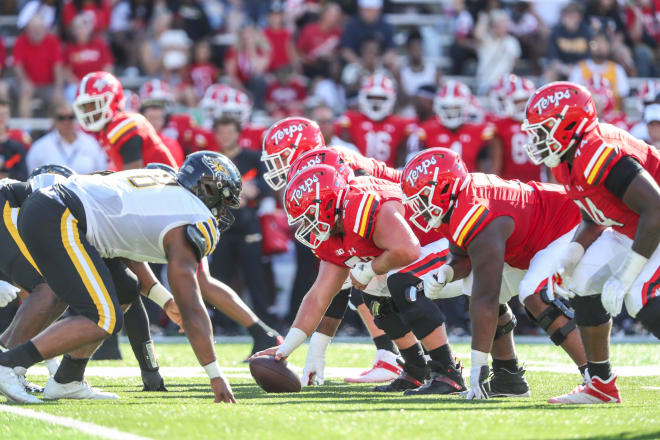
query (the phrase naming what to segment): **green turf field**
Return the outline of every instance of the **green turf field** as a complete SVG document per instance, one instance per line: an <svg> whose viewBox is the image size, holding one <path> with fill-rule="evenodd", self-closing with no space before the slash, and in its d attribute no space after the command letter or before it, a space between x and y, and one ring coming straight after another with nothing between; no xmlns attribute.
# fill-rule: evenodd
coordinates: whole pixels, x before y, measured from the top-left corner
<svg viewBox="0 0 660 440"><path fill-rule="evenodd" d="M169 393L141 393L141 383L136 365L128 345L124 344L122 350L127 359L122 362L90 362L90 370L113 376L89 376L90 384L119 393L123 400L110 402L56 402L22 407L87 422L153 439L323 439L461 439L651 439L660 439L660 344L629 344L612 346L612 360L623 372L618 381L624 404L583 407L551 406L544 402L550 397L569 391L578 383L579 377L572 370L563 352L550 345L519 345L519 356L530 369L527 375L532 391L532 398L468 402L457 396L447 397L413 398L372 393L369 385L349 385L337 378L326 381L326 386L306 389L300 394L266 395L249 377L247 367L240 362L249 351L248 344L226 344L216 346L220 360L230 378L238 403L234 406L213 404L207 379L199 376L204 370L184 367L198 367L190 347L182 344L158 344L157 351L165 376L182 371L189 377L165 377ZM85 439L94 437L69 428L0 411L0 439ZM332 344L328 354L327 367L365 367L371 363L374 351L369 344ZM469 346L458 343L453 347L460 360L468 360ZM291 357L292 364L302 367L306 350L302 348ZM44 382L45 376L28 375L36 382Z"/></svg>

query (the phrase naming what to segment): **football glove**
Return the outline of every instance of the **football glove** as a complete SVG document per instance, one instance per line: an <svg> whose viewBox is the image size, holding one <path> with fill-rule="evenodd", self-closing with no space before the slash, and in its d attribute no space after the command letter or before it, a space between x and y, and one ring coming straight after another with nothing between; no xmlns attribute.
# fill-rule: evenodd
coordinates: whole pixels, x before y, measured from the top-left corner
<svg viewBox="0 0 660 440"><path fill-rule="evenodd" d="M487 387L486 383L487 383L490 370L488 364L488 353L486 353L473 349L471 357L472 363L470 379L470 388L466 395L466 400L477 400L488 399Z"/></svg>
<svg viewBox="0 0 660 440"><path fill-rule="evenodd" d="M426 276L423 281L424 285L424 292L426 297L433 299L440 298L441 290L445 287L447 283L452 281L454 273L452 266L445 264L430 276Z"/></svg>
<svg viewBox="0 0 660 440"><path fill-rule="evenodd" d="M310 338L305 366L303 369L301 380L303 386L323 385L324 381L325 353L332 338L329 336L315 331Z"/></svg>
<svg viewBox="0 0 660 440"><path fill-rule="evenodd" d="M351 274L355 280L364 285L367 286L376 274L373 270L371 260L370 262L356 264L351 270Z"/></svg>
<svg viewBox="0 0 660 440"><path fill-rule="evenodd" d="M0 307L5 307L16 298L18 293L21 290L10 283L0 280Z"/></svg>
<svg viewBox="0 0 660 440"><path fill-rule="evenodd" d="M564 252L555 265L550 280L551 284L549 287L553 294L561 296L567 299L573 298L576 295L567 288L568 281L573 274L578 264L584 255L585 251L581 244L572 241L566 248Z"/></svg>
<svg viewBox="0 0 660 440"><path fill-rule="evenodd" d="M618 315L621 311L625 296L627 295L635 280L649 259L631 250L626 256L620 267L617 270L604 284L601 299L604 308L614 317Z"/></svg>

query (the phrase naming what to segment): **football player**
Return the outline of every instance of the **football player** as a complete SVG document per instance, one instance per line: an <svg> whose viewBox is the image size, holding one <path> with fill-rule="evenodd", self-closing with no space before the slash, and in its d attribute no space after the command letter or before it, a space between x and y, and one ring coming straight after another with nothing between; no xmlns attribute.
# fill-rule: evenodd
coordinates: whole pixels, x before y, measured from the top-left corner
<svg viewBox="0 0 660 440"><path fill-rule="evenodd" d="M413 133L408 142L409 153L415 153L422 149L433 147L441 147L450 148L461 156L470 171L498 172L501 167L501 146L499 140L494 138L495 130L494 126L487 122L470 123L470 110L472 106L473 96L468 86L460 81L448 80L439 88L434 101L434 110L436 117L425 122Z"/></svg>
<svg viewBox="0 0 660 440"><path fill-rule="evenodd" d="M233 394L216 361L211 324L200 294L196 274L199 261L213 251L219 239L218 227L223 231L231 225L233 218L228 209L238 208L241 185L240 175L231 161L217 153L201 152L188 156L176 178L165 172L154 170L130 170L103 176L75 176L62 183L33 193L23 205L17 226L31 255L58 297L79 313L56 323L31 340L0 355L0 392L18 402L41 402L33 396L26 393L13 372L15 366L26 368L42 360L96 343L119 331L122 323L116 287L102 257L120 257L138 261L168 263L168 278L181 315L183 327L199 361L208 374L216 402L235 402Z"/></svg>
<svg viewBox="0 0 660 440"><path fill-rule="evenodd" d="M528 153L535 163L547 165L582 211L582 220L570 243L554 263L553 285L556 292L571 298L577 321L584 340L588 362L584 383L570 393L550 399L550 403L618 403L621 399L609 361L609 338L612 316L618 315L624 302L628 313L639 320L649 332L660 338L660 247L660 151L611 125L599 122L594 101L586 88L567 82L554 82L539 88L528 102L523 129L530 134Z"/></svg>
<svg viewBox="0 0 660 440"><path fill-rule="evenodd" d="M405 151L404 144L408 137L414 130L416 123L415 119L404 118L393 114L396 98L396 86L393 80L383 74L376 74L366 78L358 92L358 111L349 110L336 121L337 127L335 131L340 138L347 142L354 144L362 155L385 162L389 167L394 167L403 162Z"/></svg>
<svg viewBox="0 0 660 440"><path fill-rule="evenodd" d="M107 72L92 72L84 76L78 89L73 105L74 112L79 123L83 129L96 135L97 139L107 153L113 170L119 170L140 168L149 163L154 162L165 163L172 166L176 166L176 162L169 150L164 144L151 124L141 114L124 111L125 99L122 85L113 75Z"/></svg>
<svg viewBox="0 0 660 440"><path fill-rule="evenodd" d="M420 153L408 163L403 173L402 184L407 203L414 210L410 221L425 230L438 229L449 242L449 262L434 271L434 277L425 284L425 293L436 296L447 283L471 276L470 311L472 330L472 360L469 399L487 399L488 357L498 323L498 303L506 303L510 298L500 299L493 286L502 286L502 276L505 263L524 272L517 290L521 302L537 324L549 334L552 341L563 348L582 371L586 362L584 349L572 315L568 307L548 292L547 281L552 272L552 265L568 243L580 220L579 210L570 200L561 186L531 182L524 184L517 180L507 181L493 175L468 172L465 164L454 150L435 148Z"/></svg>
<svg viewBox="0 0 660 440"><path fill-rule="evenodd" d="M491 106L494 111L491 120L495 128L496 136L502 144L501 170L498 174L505 179L518 179L524 182L532 180L541 181L541 167L531 162L526 152L525 147L528 138L521 128L521 124L524 119L525 104L535 89L534 84L528 79L511 74L501 78L491 91L489 95Z"/></svg>

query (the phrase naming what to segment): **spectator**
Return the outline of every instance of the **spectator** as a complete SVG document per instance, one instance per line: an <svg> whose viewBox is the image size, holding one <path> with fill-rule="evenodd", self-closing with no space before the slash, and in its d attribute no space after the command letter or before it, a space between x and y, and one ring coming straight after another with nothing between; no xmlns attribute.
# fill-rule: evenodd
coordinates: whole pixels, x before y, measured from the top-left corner
<svg viewBox="0 0 660 440"><path fill-rule="evenodd" d="M437 86L433 83L420 86L415 94L413 102L417 119L421 123L435 116L433 106L437 88Z"/></svg>
<svg viewBox="0 0 660 440"><path fill-rule="evenodd" d="M547 48L546 44L547 34L546 28L534 9L534 5L528 1L518 1L513 5L512 16L512 20L510 30L511 34L519 40L521 46L522 52L521 58L530 61L530 73L537 75L541 73L539 61L540 57L545 55Z"/></svg>
<svg viewBox="0 0 660 440"><path fill-rule="evenodd" d="M294 74L292 66L283 65L279 67L275 74L274 80L270 82L266 92L266 108L270 115L275 119L279 119L296 115L301 115L303 110L304 102L307 96L307 91L304 83L304 79Z"/></svg>
<svg viewBox="0 0 660 440"><path fill-rule="evenodd" d="M589 27L583 21L583 10L580 3L574 1L569 3L561 10L560 21L552 30L549 40L548 55L549 64L544 74L548 81L553 81L567 78L571 71L574 64L588 57L589 45L591 34Z"/></svg>
<svg viewBox="0 0 660 440"><path fill-rule="evenodd" d="M360 87L363 79L368 76L376 74L382 74L387 76L391 76L389 71L382 63L383 59L380 55L380 43L374 39L368 39L363 41L360 50L360 57L358 62L349 64L342 70L342 82L345 86L349 95L355 94Z"/></svg>
<svg viewBox="0 0 660 440"><path fill-rule="evenodd" d="M358 54L365 41L370 40L374 40L379 44L379 48L383 56L383 62L393 70L395 70L396 64L396 55L393 37L394 31L391 25L385 22L382 16L382 0L358 0L358 15L350 18L346 25L341 39L342 55L347 63L359 64L360 60Z"/></svg>
<svg viewBox="0 0 660 440"><path fill-rule="evenodd" d="M57 13L59 9L58 0L32 0L25 3L17 17L16 26L19 29L24 28L34 15L40 15L44 21L45 27L51 31L55 29L56 22L58 18Z"/></svg>
<svg viewBox="0 0 660 440"><path fill-rule="evenodd" d="M584 85L588 85L592 78L597 75L607 80L611 85L615 95L615 108L620 109L621 99L628 96L630 88L627 75L622 66L611 60L612 53L609 38L604 34L596 34L589 43L590 58L579 62L573 69L569 77L569 81Z"/></svg>
<svg viewBox="0 0 660 440"><path fill-rule="evenodd" d="M474 20L472 15L467 9L465 0L454 0L450 8L447 9L446 14L451 18L453 26L453 34L454 40L449 49L449 53L452 60L451 74L455 75L460 75L465 74L467 61L477 59L476 55L474 37L473 39Z"/></svg>
<svg viewBox="0 0 660 440"><path fill-rule="evenodd" d="M19 142L11 138L8 131L8 124L10 117L10 105L9 101L0 101L0 179L5 178L10 178L23 181L27 178L27 171L25 161L26 150L24 146Z"/></svg>
<svg viewBox="0 0 660 440"><path fill-rule="evenodd" d="M112 72L113 59L108 45L105 40L99 37L92 37L93 28L93 24L92 20L88 14L80 14L72 21L70 30L71 34L72 42L64 46L63 54L65 75L67 80L70 84L67 90L67 101L72 102L75 96L75 92L79 82L87 73L98 71L103 71Z"/></svg>
<svg viewBox="0 0 660 440"><path fill-rule="evenodd" d="M230 229L223 233L222 239L215 251L210 263L211 275L230 285L237 274L237 267L242 275L242 280L250 291L254 312L269 324L273 320L268 312L270 300L266 277L262 261L262 241L261 228L257 213L262 198L269 195L270 191L262 177L265 170L258 151L242 149L239 144L240 124L235 118L222 118L214 121L213 134L221 152L233 161L243 177L243 184L241 194L241 208L234 211L236 219Z"/></svg>
<svg viewBox="0 0 660 440"><path fill-rule="evenodd" d="M324 103L328 106L333 109L334 114L339 115L346 111L346 91L341 81L342 75L342 70L341 61L337 58L331 60L328 66L327 73L328 77L317 82L313 87L313 97Z"/></svg>
<svg viewBox="0 0 660 440"><path fill-rule="evenodd" d="M33 16L15 43L13 52L15 71L19 86L19 97L18 108L20 117L30 117L32 113L32 100L35 96L47 103L54 99L60 99L62 95L63 78L62 69L62 60L60 42L57 36L48 33L43 18L38 14Z"/></svg>
<svg viewBox="0 0 660 440"><path fill-rule="evenodd" d="M303 71L306 77L313 78L319 76L326 77L328 74L328 67L332 59L336 57L336 51L339 45L341 34L340 22L342 17L341 8L335 3L327 3L324 8L318 21L312 22L303 27L298 37L297 44L297 48L302 58Z"/></svg>
<svg viewBox="0 0 660 440"><path fill-rule="evenodd" d="M270 4L267 27L263 31L264 35L268 40L270 44L271 50L270 62L268 68L268 72L275 72L279 67L287 65L295 64L297 60L292 32L284 26L283 4L279 1L275 1Z"/></svg>
<svg viewBox="0 0 660 440"><path fill-rule="evenodd" d="M503 75L513 72L516 62L521 54L521 48L518 40L509 33L510 19L509 14L502 10L493 10L489 14L481 13L474 33L477 44L477 54L478 58L477 75L478 83L482 92L494 85Z"/></svg>
<svg viewBox="0 0 660 440"><path fill-rule="evenodd" d="M628 29L633 48L635 64L637 69L637 75L644 77L652 77L657 76L657 68L655 64L656 57L654 53L660 45L660 0L636 0L627 2L626 11L626 28Z"/></svg>
<svg viewBox="0 0 660 440"><path fill-rule="evenodd" d="M271 47L268 41L260 31L252 25L246 25L240 31L235 46L228 49L225 58L225 66L226 72L231 79L233 86L240 88L244 87L248 89L253 93L255 106L258 108L263 108L266 86L265 73L270 62Z"/></svg>
<svg viewBox="0 0 660 440"><path fill-rule="evenodd" d="M174 27L178 29L183 29L191 40L196 41L208 37L212 34L212 28L204 10L199 1L193 0L182 0L174 2L167 2L174 16Z"/></svg>
<svg viewBox="0 0 660 440"><path fill-rule="evenodd" d="M195 43L193 50L193 61L189 68L189 76L195 95L198 100L202 98L206 90L217 81L220 72L218 68L210 61L212 52L211 45L208 40L202 39Z"/></svg>
<svg viewBox="0 0 660 440"><path fill-rule="evenodd" d="M152 22L155 7L154 2L147 0L120 0L114 7L112 11L110 23L110 39L112 50L119 65L126 66L138 66L143 51L142 46L147 33L147 28ZM137 46L141 50L134 50Z"/></svg>
<svg viewBox="0 0 660 440"><path fill-rule="evenodd" d="M108 29L110 22L112 6L112 0L68 0L64 2L62 13L62 24L65 29L69 28L77 16L82 13L88 16L92 24L93 32L98 33L104 32Z"/></svg>
<svg viewBox="0 0 660 440"><path fill-rule="evenodd" d="M312 108L309 113L309 117L319 125L326 145L333 146L344 146L357 151L357 148L352 144L343 140L336 135L335 132L334 122L335 120L332 109L323 103Z"/></svg>
<svg viewBox="0 0 660 440"><path fill-rule="evenodd" d="M415 30L409 34L406 46L406 51L408 58L401 69L399 82L401 85L401 90L403 97L403 102L407 107L408 111L414 113L412 106L413 98L421 86L425 84L438 84L438 70L434 63L423 58L423 51L422 38L420 33Z"/></svg>
<svg viewBox="0 0 660 440"><path fill-rule="evenodd" d="M67 103L62 103L54 107L52 115L54 128L49 132L34 142L26 156L27 169L32 170L40 166L48 164L66 165L78 173L84 174L108 169L107 156L95 138L85 133L76 126L75 117L71 105Z"/></svg>
<svg viewBox="0 0 660 440"><path fill-rule="evenodd" d="M660 104L653 104L645 108L644 115L644 121L646 124L647 131L647 135L645 140L651 145L652 145L660 150Z"/></svg>
<svg viewBox="0 0 660 440"><path fill-rule="evenodd" d="M150 31L146 34L140 47L140 65L143 72L148 76L157 76L163 66L162 63L164 54L162 38L164 34L168 31L172 21L172 14L168 12L162 12L155 15L153 21Z"/></svg>
<svg viewBox="0 0 660 440"><path fill-rule="evenodd" d="M636 76L636 69L631 51L632 43L631 39L623 19L623 14L619 7L617 0L590 0L586 7L585 19L589 25L593 34L597 34L601 33L606 35L610 43L612 50L612 59L624 67L628 75Z"/></svg>
<svg viewBox="0 0 660 440"><path fill-rule="evenodd" d="M143 100L140 107L140 111L155 129L161 139L172 155L178 166L181 166L185 158L185 155L181 146L177 139L162 134L167 122L167 113L166 106L170 103L165 99Z"/></svg>

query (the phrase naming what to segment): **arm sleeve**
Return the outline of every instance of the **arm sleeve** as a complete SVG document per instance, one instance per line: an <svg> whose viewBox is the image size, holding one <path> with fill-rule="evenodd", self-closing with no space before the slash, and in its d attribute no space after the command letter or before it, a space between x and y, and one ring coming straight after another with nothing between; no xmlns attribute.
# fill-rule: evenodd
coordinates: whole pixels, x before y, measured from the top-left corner
<svg viewBox="0 0 660 440"><path fill-rule="evenodd" d="M135 135L130 138L124 142L119 151L121 156L124 163L134 162L142 159L142 147L143 141L141 137L137 135Z"/></svg>
<svg viewBox="0 0 660 440"><path fill-rule="evenodd" d="M605 188L618 198L622 199L628 187L633 180L643 169L637 160L630 156L624 156L614 165L606 178L604 182Z"/></svg>

